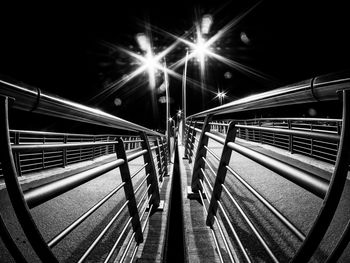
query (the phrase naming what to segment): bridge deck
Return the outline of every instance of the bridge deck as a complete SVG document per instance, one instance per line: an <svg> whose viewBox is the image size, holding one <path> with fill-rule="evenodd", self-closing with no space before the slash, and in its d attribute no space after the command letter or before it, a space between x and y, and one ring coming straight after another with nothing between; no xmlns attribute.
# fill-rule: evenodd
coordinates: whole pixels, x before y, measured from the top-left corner
<svg viewBox="0 0 350 263"><path fill-rule="evenodd" d="M230 162L230 166L261 194L276 208L298 227L304 234L308 232L313 223L322 203L321 199L256 163L233 151ZM260 201L245 188L233 175L228 172L226 177L225 184L231 193L255 225L280 262L288 262L301 244L295 236L278 221ZM186 158L182 163L182 186L184 202L186 237L186 245L189 262L219 262L217 253L208 228L205 224L206 215L200 201L187 199L187 186L191 185L191 173L193 166ZM347 222L350 214L350 182L347 180L343 196L332 224L313 259L313 262L323 262L334 246ZM242 242L253 262L271 262L268 256L238 212L237 208L228 199L223 193L222 198L224 206L228 208L230 219ZM260 144L237 140L237 142L260 152L269 154L292 165L301 167L324 178L330 178L332 168L327 164L313 160L310 166L311 159L298 156L269 147L265 147ZM208 146L216 155L221 156L222 145L210 139ZM218 166L218 161L207 152L207 157L215 170ZM348 262L350 255L349 247L343 255L339 262ZM234 247L238 251L237 245L229 229L227 234ZM206 165L206 169L213 186L214 178ZM224 259L228 260L224 246L220 244ZM180 161L184 153L184 147L179 145Z"/></svg>
<svg viewBox="0 0 350 263"><path fill-rule="evenodd" d="M321 199L294 185L283 178L240 155L233 152L231 157L230 166L246 180L297 226L306 234L310 228L322 203ZM87 209L121 182L118 168L102 176L32 210L34 218L45 239L49 240ZM183 146L179 145L179 153L182 194L182 201L185 238L185 254L189 262L220 262L210 229L205 224L205 216L201 202L197 199L187 199L187 188L190 184L192 165L187 161L182 159L184 151ZM228 172L225 184L245 211L280 261L287 262L293 255L301 244L276 218ZM124 198L124 193L122 189L89 219L75 230L57 246L53 250L61 262L76 262L113 216ZM145 241L140 247L136 256L140 262L161 262L164 256L164 241L167 225L170 189L172 176L164 178L161 190L161 198L166 200L163 212L156 212L150 218L150 223L145 232ZM312 262L322 262L337 240L350 215L350 186L348 180L343 196L333 222ZM230 212L230 219L248 251L249 255L253 262L269 262L269 258L255 237L239 215L236 208L223 195L223 202ZM29 247L28 242L17 224L4 188L0 193L0 204L7 224L14 238L30 262L39 262L38 258ZM120 220L115 223L112 231L108 232L102 242L88 258L87 262L102 262L116 239L123 225L120 224L128 215L126 210ZM274 156L292 164L311 170L323 177L329 177L330 171L310 165L287 154L274 153ZM11 257L7 254L0 239L0 262L12 262ZM222 146L209 139L209 147L220 157ZM239 142L264 153L270 150L256 144ZM137 170L142 164L141 160L135 160L130 165L131 172ZM339 262L346 262L350 257L350 250L348 247ZM225 233L231 241L233 248L239 250L229 230ZM23 187L28 188L41 182L29 180ZM222 250L224 260L229 259L223 248L222 241L219 237L219 244ZM216 168L218 163L208 152L209 161ZM140 173L136 178L134 185L137 185L144 173ZM87 169L87 165L75 169ZM88 165L97 165L100 163L96 162ZM46 177L40 180L50 180ZM114 255L117 259L121 255ZM173 171L171 166L168 171ZM144 186L140 191L144 191ZM109 160L100 160L104 162Z"/></svg>
<svg viewBox="0 0 350 263"><path fill-rule="evenodd" d="M48 241L61 231L122 182L120 176L119 167L56 198L45 203L31 210L34 219L45 240ZM125 196L122 188L109 200L56 246L52 249L60 262L77 262L82 255L125 202ZM144 234L145 244L140 245L136 258L152 259L152 262L161 262L163 255L166 226L166 220L170 190L170 177L165 177L160 187L161 200L165 200L164 210L153 213ZM56 179L61 178L116 159L114 154L94 162L90 161L63 168L48 170L21 178L22 189L27 189ZM1 189L0 194L0 202L2 214L12 236L29 262L41 262L31 248L17 221L7 194L6 189ZM126 208L97 246L88 257L86 262L103 262L119 235L129 215ZM13 262L0 238L0 263ZM142 156L129 163L130 173L137 171L143 164ZM134 190L138 186L145 174L144 170L133 179ZM145 182L136 196L136 202L139 202L147 187ZM168 166L169 172L173 166ZM119 254L113 256L118 259ZM40 178L38 181L33 178Z"/></svg>

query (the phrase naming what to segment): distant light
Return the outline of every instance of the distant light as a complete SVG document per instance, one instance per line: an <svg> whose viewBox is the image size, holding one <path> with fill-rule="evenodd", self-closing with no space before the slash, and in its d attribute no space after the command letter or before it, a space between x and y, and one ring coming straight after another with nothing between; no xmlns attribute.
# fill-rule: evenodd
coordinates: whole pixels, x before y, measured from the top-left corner
<svg viewBox="0 0 350 263"><path fill-rule="evenodd" d="M136 39L138 43L140 48L144 51L148 51L149 47L150 47L150 43L148 38L147 37L144 33L139 33L136 35Z"/></svg>
<svg viewBox="0 0 350 263"><path fill-rule="evenodd" d="M160 99L158 100L161 104L165 104L166 102L166 96L162 96L158 98ZM170 97L169 100L170 105L172 103L174 103L174 99Z"/></svg>
<svg viewBox="0 0 350 263"><path fill-rule="evenodd" d="M173 119L171 116L169 119L170 122L174 120Z"/></svg>
<svg viewBox="0 0 350 263"><path fill-rule="evenodd" d="M197 58L200 63L202 68L204 67L204 62L206 54L210 53L209 48L209 47L206 42L203 38L201 34L198 31L196 42L194 46L193 47L193 52Z"/></svg>
<svg viewBox="0 0 350 263"><path fill-rule="evenodd" d="M232 73L228 71L224 73L224 78L227 79L231 79L232 77Z"/></svg>
<svg viewBox="0 0 350 263"><path fill-rule="evenodd" d="M211 24L212 26L213 19L211 15L207 14L203 16L201 26L201 30L202 34L208 34L210 30Z"/></svg>
<svg viewBox="0 0 350 263"><path fill-rule="evenodd" d="M153 89L155 86L155 82L156 84L155 78L155 74L158 63L159 64L158 62L153 55L152 51L150 49L146 54L144 63L148 70L149 76L150 85Z"/></svg>
<svg viewBox="0 0 350 263"><path fill-rule="evenodd" d="M202 56L206 54L207 52L207 45L206 47L205 42L202 36L200 34L197 39L197 43L196 41L194 48L194 52L199 56Z"/></svg>
<svg viewBox="0 0 350 263"><path fill-rule="evenodd" d="M240 38L242 42L248 45L250 44L250 40L245 32L241 32L240 34Z"/></svg>
<svg viewBox="0 0 350 263"><path fill-rule="evenodd" d="M181 117L182 113L181 109L180 111L179 109L177 113L178 117Z"/></svg>
<svg viewBox="0 0 350 263"><path fill-rule="evenodd" d="M218 92L216 97L219 97L217 98L222 99L226 97L226 93L221 91L222 92Z"/></svg>
<svg viewBox="0 0 350 263"><path fill-rule="evenodd" d="M165 104L166 102L166 97L165 96L161 96L159 99L159 101L161 104Z"/></svg>
<svg viewBox="0 0 350 263"><path fill-rule="evenodd" d="M114 102L115 106L121 106L122 104L122 100L119 98L115 98Z"/></svg>
<svg viewBox="0 0 350 263"><path fill-rule="evenodd" d="M317 111L313 108L309 108L308 112L309 116L314 117L317 115Z"/></svg>

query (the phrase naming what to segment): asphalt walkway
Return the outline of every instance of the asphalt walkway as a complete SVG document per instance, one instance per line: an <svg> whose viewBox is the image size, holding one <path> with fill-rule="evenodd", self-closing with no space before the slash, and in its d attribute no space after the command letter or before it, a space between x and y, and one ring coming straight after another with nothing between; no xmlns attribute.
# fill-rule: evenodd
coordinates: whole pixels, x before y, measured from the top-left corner
<svg viewBox="0 0 350 263"><path fill-rule="evenodd" d="M119 167L98 177L31 210L32 215L42 235L47 242L53 238L86 211L121 183ZM99 208L86 220L74 230L57 245L53 248L53 252L60 262L76 263L125 202L124 190L122 189ZM97 160L85 162L64 168L57 168L26 176L20 179L23 190L27 189L80 172L116 159L114 154ZM0 208L6 224L13 238L29 262L41 262L30 246L28 241L18 223L9 200L7 192L4 188L0 192ZM156 240L160 247L146 253L143 251L144 243L140 246L136 258L140 257L153 258L155 262L159 262L162 257L166 226L165 213L156 212L151 215L150 222L145 231L144 237L148 244L150 239ZM84 262L103 262L119 235L129 215L126 208L96 247ZM163 200L169 197L169 177L165 177L160 186L160 193ZM0 238L0 263L13 262ZM142 167L143 161L142 156L128 163L131 175ZM139 186L145 176L144 168L140 173L133 178L134 190ZM137 204L146 190L146 183L143 183L136 197ZM121 241L125 240L131 228L130 226L127 232ZM122 241L116 251L126 245ZM116 253L112 256L116 258L120 255ZM143 211L144 205L138 211ZM142 224L143 223L148 212L146 212ZM166 204L164 210L168 209ZM153 229L157 230L155 235Z"/></svg>
<svg viewBox="0 0 350 263"><path fill-rule="evenodd" d="M321 199L264 167L233 151L229 166L285 216L305 234L309 231L322 204ZM225 181L225 185L257 229L276 257L281 262L288 262L296 252L301 243L249 190L228 171ZM193 163L185 159L182 162L182 182L184 194L185 227L188 234L186 238L190 262L219 262L217 253L210 230L205 225L206 214L200 201L195 199L191 200L187 198L187 188L191 183ZM221 200L229 212L229 217L249 256L253 262L271 262L270 258L250 228L245 222L236 207L224 193ZM345 189L334 219L330 228L311 262L323 262L339 238L343 229L350 217L350 189L349 180L347 180ZM298 156L293 156L289 153L259 144L239 140L236 142L260 152L265 153L290 164L306 170L324 178L330 178L332 169L330 165ZM208 146L217 156L221 156L222 145L210 139ZM227 233L235 251L239 251L237 244L224 219L223 223L227 228ZM207 153L209 162L216 172L219 163L211 154ZM348 247L339 262L350 262L350 250ZM228 261L227 252L221 241L220 245L224 259ZM206 171L212 184L214 183L214 177L206 165ZM183 157L184 147L179 146L179 150ZM238 252L238 259L243 259ZM207 208L208 203L204 200ZM221 212L219 217L223 218Z"/></svg>

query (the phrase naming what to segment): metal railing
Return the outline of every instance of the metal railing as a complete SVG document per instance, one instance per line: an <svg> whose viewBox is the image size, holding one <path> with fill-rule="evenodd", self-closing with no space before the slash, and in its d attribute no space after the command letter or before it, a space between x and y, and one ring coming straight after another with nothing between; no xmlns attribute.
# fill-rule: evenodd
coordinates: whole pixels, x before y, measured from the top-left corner
<svg viewBox="0 0 350 263"><path fill-rule="evenodd" d="M237 137L246 140L274 146L288 151L292 153L299 153L334 164L336 160L339 143L339 136L341 128L341 119L310 118L260 118L262 119L236 120L237 133ZM226 134L229 123L218 122L211 122L211 130Z"/></svg>
<svg viewBox="0 0 350 263"><path fill-rule="evenodd" d="M107 253L104 263L114 260L115 252L119 248L121 243L127 241L128 245L124 251L118 251L123 254L120 263L130 254L135 257L139 244L143 242L143 233L152 211L158 207L160 202L159 187L168 170L168 149L164 135L98 110L91 108L47 94L38 89L25 87L6 82L0 80L0 123L0 158L4 181L16 216L23 231L36 254L44 262L59 262L52 249L123 188L125 195L125 200L121 203L115 203L117 211L109 222L95 239L91 241L90 245L78 261L83 263L101 241L116 221L124 219L123 215L129 214L124 221L118 223L123 225L122 229L113 246ZM63 230L46 243L30 211L34 208L109 172L116 168L120 169L121 183L72 222ZM8 112L13 108L51 116L113 128L118 132L122 130L136 133L125 140L124 136L85 135L22 131L10 131L9 126L9 117ZM68 176L28 189L23 192L18 180L19 171L24 172L56 165L63 166L76 161L80 161L115 152L116 157L108 162L76 172ZM0 233L5 245L16 262L27 262L6 226L0 212ZM130 162L143 157L143 165L131 174L129 167ZM131 239L126 240L125 234L131 229ZM131 242L136 242L134 251L129 251Z"/></svg>
<svg viewBox="0 0 350 263"><path fill-rule="evenodd" d="M89 160L93 160L99 157L115 153L114 145L107 143L116 141L119 137L123 139L126 151L139 148L141 143L138 136L122 135L98 135L76 134L18 130L10 130L10 141L13 146L13 153L18 175L20 176L27 173L40 171L46 169L57 167L64 167L71 164ZM79 144L79 147L59 149L44 149L30 152L26 151L29 146L35 144L45 144L47 145L58 144L58 147L62 147L62 144L71 144L73 143ZM0 168L0 179L2 176L2 171Z"/></svg>
<svg viewBox="0 0 350 263"><path fill-rule="evenodd" d="M250 255L256 248L248 248L232 223L230 217L230 209L236 209L235 218L239 215L251 234L255 236L271 262L280 262L274 249L261 232L258 225L250 219L249 214L240 201L225 182L226 177L232 176L264 205L299 242L300 246L290 262L308 262L320 244L332 221L345 185L350 159L350 152L347 147L350 143L350 78L348 73L330 75L319 77L297 84L276 90L252 96L236 101L190 116L187 120L185 135L185 155L192 163L194 155L191 187L193 192L198 192L204 209L207 216L206 223L211 230L220 260L224 262L222 248L226 253L228 261L237 262L237 252L244 262L252 262ZM317 216L311 228L306 234L273 205L238 172L230 164L231 156L233 151L266 168L323 200ZM271 141L271 135L282 134L293 140L301 138L305 138L313 143L320 141L335 144L337 148L334 170L330 181L301 167L297 167L243 145L236 142L235 138L239 136L258 141ZM321 102L342 99L342 121L334 120L331 128L320 125L320 121L310 124L307 118L304 123L297 123L302 119L290 119L290 123L268 124L263 121L260 125L253 121L242 124L236 121L226 122L212 122L212 118L218 119L221 114L234 114L236 120L240 112L258 109L292 105L298 103ZM349 240L350 220L338 242L326 262L335 262L341 255ZM223 146L220 158L208 145L209 139ZM231 251L230 241L236 245L239 251ZM218 161L218 166L214 167L210 159ZM216 132L225 132L225 137L212 131L211 127ZM223 227L228 231L229 236L224 234ZM268 139L261 134L270 133ZM292 150L298 149L294 141ZM223 247L219 245L218 240L222 240ZM264 182L269 185L273 182ZM219 236L214 229L219 231ZM204 121L198 120L204 117ZM203 197L207 197L207 203Z"/></svg>

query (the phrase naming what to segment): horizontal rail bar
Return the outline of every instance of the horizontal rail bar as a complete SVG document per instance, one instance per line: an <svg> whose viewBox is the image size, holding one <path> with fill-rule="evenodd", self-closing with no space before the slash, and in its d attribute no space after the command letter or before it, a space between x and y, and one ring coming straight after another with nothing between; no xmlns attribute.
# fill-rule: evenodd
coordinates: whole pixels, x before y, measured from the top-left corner
<svg viewBox="0 0 350 263"><path fill-rule="evenodd" d="M140 151L139 151L133 154L127 156L127 160L128 162L133 160L147 153L147 150L142 150Z"/></svg>
<svg viewBox="0 0 350 263"><path fill-rule="evenodd" d="M52 248L56 245L66 236L78 226L95 211L103 204L108 200L116 193L126 184L124 182L120 184L93 206L67 227L60 233L48 242L48 247ZM128 201L124 204L122 209L127 205Z"/></svg>
<svg viewBox="0 0 350 263"><path fill-rule="evenodd" d="M119 216L125 208L129 202L129 200L128 199L113 217L110 221L105 227L94 241L79 260L78 263L83 262L86 258L91 252L102 238Z"/></svg>
<svg viewBox="0 0 350 263"><path fill-rule="evenodd" d="M235 239L245 259L248 263L251 263L251 261L248 255L246 250L243 245L237 233L232 224L230 219L229 218L227 213L222 204L220 200L218 200L218 205L221 211L225 218L228 225L232 232Z"/></svg>
<svg viewBox="0 0 350 263"><path fill-rule="evenodd" d="M339 98L337 92L348 88L350 84L350 72L348 71L320 76L297 83L273 90L250 96L204 111L198 113L187 117L187 119L203 117L210 115L216 115L254 110L271 107L284 106L324 101L338 100Z"/></svg>
<svg viewBox="0 0 350 263"><path fill-rule="evenodd" d="M119 260L119 262L123 262L128 252L133 239L135 235L135 232L133 232L132 236L131 236L125 249L123 253L123 254ZM141 214L140 219L142 219L147 209L147 206L144 207L146 208L144 208L142 213ZM150 200L151 200L152 196L151 194L147 200L148 204Z"/></svg>
<svg viewBox="0 0 350 263"><path fill-rule="evenodd" d="M84 147L103 146L113 145L117 143L118 142L114 141L112 142L97 142L77 143L69 143L49 144L40 144L12 145L12 150L15 152L27 153L32 152L44 150L51 150L68 149Z"/></svg>
<svg viewBox="0 0 350 263"><path fill-rule="evenodd" d="M269 255L272 260L276 263L280 262L278 260L267 244L264 239L254 225L250 220L246 214L238 203L234 198L230 192L225 185L222 185L223 190L224 190L229 198L236 207L245 221L258 239L260 243L264 248L265 250Z"/></svg>
<svg viewBox="0 0 350 263"><path fill-rule="evenodd" d="M157 146L154 146L149 149L152 151L158 148Z"/></svg>
<svg viewBox="0 0 350 263"><path fill-rule="evenodd" d="M233 256L228 244L227 239L222 230L222 227L218 220L216 215L213 215L214 218L217 225L217 229L218 229L221 236L221 238L224 243L224 245L227 251L231 262L235 263L235 261L233 258ZM204 183L200 179L200 183L204 192L207 197L208 203L210 203L209 199L209 191L206 190L208 190ZM209 181L208 179L207 184ZM211 195L210 200L212 197ZM210 187L210 184L209 185ZM219 250L219 247L218 248Z"/></svg>
<svg viewBox="0 0 350 263"><path fill-rule="evenodd" d="M29 135L40 135L57 136L61 136L57 138L67 136L71 139L79 139L74 137L88 137L92 139L95 137L95 138L106 137L138 137L134 135L133 136L127 135L106 134L100 134L96 135L92 134L86 134L66 133L53 132L41 131L21 130L15 130L11 129L10 131L10 135L12 133L20 133L21 136L22 134ZM28 138L33 138L31 137L25 137ZM39 138L42 139L42 137Z"/></svg>
<svg viewBox="0 0 350 263"><path fill-rule="evenodd" d="M2 80L0 80L1 93L2 95L14 98L15 100L12 106L17 109L66 119L104 126L112 128L134 131L141 131L151 135L164 136L164 135L147 128L125 120L97 109L93 108L49 94L37 88L21 85L22 86Z"/></svg>
<svg viewBox="0 0 350 263"><path fill-rule="evenodd" d="M251 122L251 121L255 121L264 120L262 121L270 120L274 121L275 120L284 121L288 120L293 121L310 121L310 122L314 121L331 122L342 122L342 119L322 118L300 118L296 117L288 118L283 118L279 117L273 118L273 117L271 118L267 118L249 119L245 119L244 121ZM235 121L242 121L242 120L237 119L237 120L235 118Z"/></svg>
<svg viewBox="0 0 350 263"><path fill-rule="evenodd" d="M215 245L217 249L218 254L220 261L220 262L224 263L220 249L217 239L217 238L213 229L214 228L209 227L213 238L214 240ZM208 212L204 202L204 199L202 195L201 191L198 192L200 197L203 208L204 211L207 216ZM198 181L202 184L201 180Z"/></svg>
<svg viewBox="0 0 350 263"><path fill-rule="evenodd" d="M145 164L136 171L135 171L133 175L130 176L131 180L132 179L144 169L148 164L147 162L146 164Z"/></svg>
<svg viewBox="0 0 350 263"><path fill-rule="evenodd" d="M27 203L29 208L33 208L47 201L68 191L103 174L116 168L125 163L124 159L117 159L117 160L110 162L76 174L41 186L28 190L24 192L24 198Z"/></svg>
<svg viewBox="0 0 350 263"><path fill-rule="evenodd" d="M203 147L218 161L220 161L220 157L213 152L209 147L205 146Z"/></svg>
<svg viewBox="0 0 350 263"><path fill-rule="evenodd" d="M314 194L320 198L324 198L328 189L329 183L328 181L313 174L302 170L298 168L268 156L232 142L230 142L226 145L231 149L245 156L282 176Z"/></svg>
<svg viewBox="0 0 350 263"><path fill-rule="evenodd" d="M227 170L233 175L258 199L277 217L280 221L284 223L285 226L299 238L299 240L304 241L306 237L305 236L296 226L292 223L282 214L272 205L258 192L249 184L229 166L226 166Z"/></svg>
<svg viewBox="0 0 350 263"><path fill-rule="evenodd" d="M214 140L217 142L218 142L223 145L225 144L225 139L219 136L212 134L214 133L206 132L205 135Z"/></svg>
<svg viewBox="0 0 350 263"><path fill-rule="evenodd" d="M229 125L229 123L222 123L210 122L209 124L211 125L224 126L228 127Z"/></svg>
<svg viewBox="0 0 350 263"><path fill-rule="evenodd" d="M142 142L144 141L139 139L137 140L125 140L122 142L127 143L137 143Z"/></svg>
<svg viewBox="0 0 350 263"><path fill-rule="evenodd" d="M323 140L331 142L339 142L340 138L340 135L331 133L312 132L310 131L308 132L299 130L295 130L276 128L262 127L258 126L242 125L237 124L236 127L238 128L256 130L261 131L272 132L276 133L289 135L298 136L306 138Z"/></svg>

